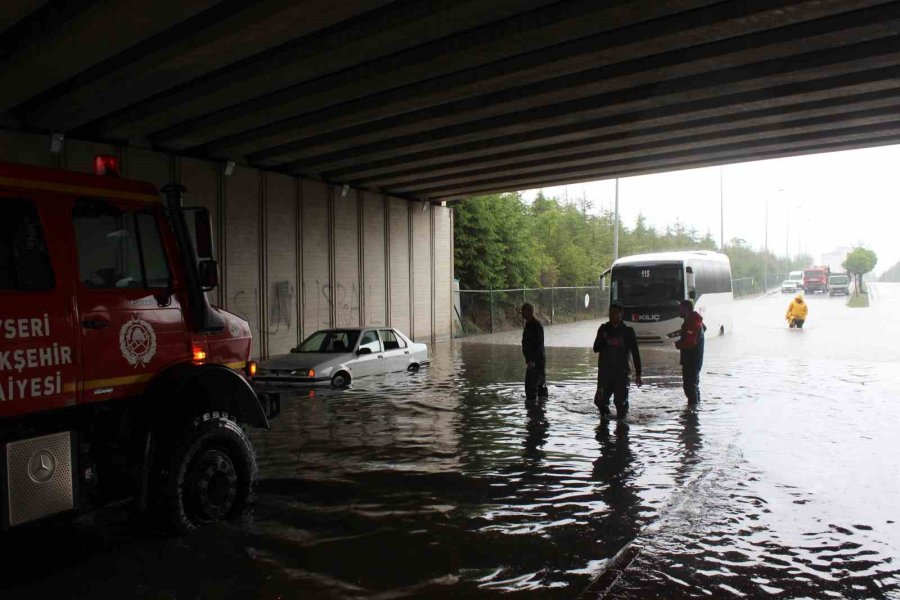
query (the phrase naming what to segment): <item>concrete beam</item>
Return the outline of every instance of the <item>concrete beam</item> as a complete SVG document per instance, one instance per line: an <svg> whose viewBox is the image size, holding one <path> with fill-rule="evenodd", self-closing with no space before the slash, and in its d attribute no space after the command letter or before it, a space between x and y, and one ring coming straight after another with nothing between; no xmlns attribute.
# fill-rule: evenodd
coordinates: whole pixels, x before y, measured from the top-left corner
<svg viewBox="0 0 900 600"><path fill-rule="evenodd" d="M47 0L5 0L0 8L0 34L4 33L14 25L22 21L27 17L35 12L46 4Z"/></svg>
<svg viewBox="0 0 900 600"><path fill-rule="evenodd" d="M398 193L427 197L435 193L461 185L476 185L485 180L494 180L500 172L504 178L539 176L543 173L552 173L567 169L573 171L602 162L640 157L649 161L658 155L667 156L687 151L693 152L709 147L720 147L724 144L737 146L743 143L748 149L756 142L785 140L804 135L828 135L833 130L845 131L849 128L866 125L878 125L891 126L900 120L900 101L889 106L844 114L839 117L831 115L799 120L789 123L775 123L763 126L759 125L739 128L724 132L714 130L703 133L679 132L675 134L671 133L664 144L654 141L638 143L631 139L619 140L618 145L607 150L584 152L571 155L551 162L541 159L518 162L499 171L495 168L473 169L454 177L450 176L431 178L390 187Z"/></svg>
<svg viewBox="0 0 900 600"><path fill-rule="evenodd" d="M751 3L728 2L607 31L478 67L474 67L386 93L289 119L220 139L197 149L201 153L222 156L249 156L259 164L274 164L285 160L300 161L315 155L368 144L376 141L524 111L615 89L692 74L707 73L718 65L735 66L847 43L845 39L864 37L867 33L850 31L856 25L883 30L889 17L898 18L900 11L895 6L873 15L849 11L867 3L816 2L814 10L798 5L786 14L781 0ZM560 37L553 31L540 31L549 41ZM404 110L393 103L400 94L407 99L398 101ZM297 107L299 113L307 111L308 105ZM229 126L224 120L209 125ZM793 27L770 28L776 23ZM491 51L485 47L479 57Z"/></svg>
<svg viewBox="0 0 900 600"><path fill-rule="evenodd" d="M524 149L490 153L477 158L442 163L425 168L420 167L373 177L353 177L348 174L327 175L369 188L401 189L405 185L445 181L482 171L515 168L528 164L567 164L571 158L587 152L615 151L647 143L670 145L674 136L678 138L707 135L732 137L735 131L748 129L761 132L792 128L809 119L819 119L824 124L850 119L861 111L886 107L888 112L900 109L900 79L896 79L894 88L875 92L844 97L838 102L832 97L814 101L747 111L740 104L719 110L687 112L683 106L677 111L666 111L670 116L653 118L650 114L640 112L623 115L620 119L610 119L610 126L601 130L590 130L595 133L590 138L552 143L553 137L547 136L547 143ZM718 113L713 116L696 119L697 113ZM900 78L900 66L896 71Z"/></svg>
<svg viewBox="0 0 900 600"><path fill-rule="evenodd" d="M342 151L318 155L279 167L291 170L302 170L314 167L323 172L345 169L355 165L442 148L446 149L460 144L493 139L498 148L503 147L502 139L546 127L584 124L587 120L620 114L624 110L653 110L670 103L695 102L742 93L753 93L765 88L777 88L791 83L813 85L817 79L881 67L900 65L900 35L869 42L794 56L791 60L773 59L763 62L656 83L652 83L507 115L395 138L352 148L352 152ZM893 26L900 26L899 20Z"/></svg>
<svg viewBox="0 0 900 600"><path fill-rule="evenodd" d="M569 182L603 179L672 170L676 168L692 168L696 166L755 160L760 156L773 156L782 151L805 153L819 152L821 148L839 148L880 138L900 141L900 120L890 122L837 129L825 132L809 133L755 141L712 145L693 150L658 153L651 157L640 156L606 161L599 160L593 164L573 169L549 169L532 176L506 178L503 173L493 178L454 187L432 191L427 197L433 200L466 197L483 193L487 190L511 191L515 189L528 189Z"/></svg>
<svg viewBox="0 0 900 600"><path fill-rule="evenodd" d="M251 3L225 2L195 19L186 20L130 49L125 55L112 55L89 73L83 74L63 89L57 89L17 110L29 125L43 129L76 130L85 124L148 98L163 97L170 90L238 62L248 56L268 51L275 47L292 41L301 36L335 24L355 15L355 11L377 7L388 0L370 0L366 2L323 4L314 0L267 0Z"/></svg>
<svg viewBox="0 0 900 600"><path fill-rule="evenodd" d="M689 11L695 18L673 20L678 10L695 9L700 3L694 0L661 3L648 1L610 7L593 1L557 4L490 24L410 51L408 58L393 56L365 72L341 74L332 87L327 81L314 81L279 94L178 126L167 136L165 131L154 138L162 145L185 145L188 138L205 143L204 153L238 156L348 126L372 122L454 101L582 70L618 60L635 52L654 52L661 40L646 40L691 23L690 32L680 32L679 40L667 40L673 47L684 43L712 19L721 18L716 9L702 20L695 17L704 11ZM344 100L335 107L334 97ZM723 29L708 35L723 35Z"/></svg>
<svg viewBox="0 0 900 600"><path fill-rule="evenodd" d="M538 5L545 4L552 0L533 0L492 2L445 0L425 3L410 1L388 3L384 0L355 1L347 3L339 2L331 4L348 6L360 14L363 9L372 11L324 28L269 52L253 56L162 95L137 104L87 127L99 135L120 138L157 134L155 141L159 146L180 149L197 143L192 140L181 142L166 139L181 131L192 131L191 119L203 122L210 116L229 109L232 116L241 119L260 110L264 112L281 110L295 86L314 81L315 90L328 90L331 94L327 101L333 105L336 97L347 98L337 87L350 81L384 76L384 66L375 59L391 63L394 55L448 35L457 34L470 27ZM374 83L370 82L360 93L371 93ZM379 10L371 10L379 5L386 5Z"/></svg>
<svg viewBox="0 0 900 600"><path fill-rule="evenodd" d="M93 2L51 3L0 36L0 48L6 49L0 62L0 80L6 83L0 87L0 112L5 112L94 66L142 41L152 37L216 5L218 0L158 0L150 6L141 0L121 0L114 2Z"/></svg>

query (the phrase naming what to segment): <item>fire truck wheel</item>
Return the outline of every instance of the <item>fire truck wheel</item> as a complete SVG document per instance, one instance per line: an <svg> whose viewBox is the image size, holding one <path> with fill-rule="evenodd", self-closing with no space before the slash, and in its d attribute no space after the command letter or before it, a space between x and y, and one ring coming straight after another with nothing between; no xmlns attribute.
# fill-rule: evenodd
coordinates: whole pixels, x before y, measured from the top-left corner
<svg viewBox="0 0 900 600"><path fill-rule="evenodd" d="M161 475L161 515L178 533L187 533L203 525L239 516L249 500L256 475L256 461L251 443L243 429L228 415L221 413L207 413L196 419L174 448L168 467Z"/></svg>

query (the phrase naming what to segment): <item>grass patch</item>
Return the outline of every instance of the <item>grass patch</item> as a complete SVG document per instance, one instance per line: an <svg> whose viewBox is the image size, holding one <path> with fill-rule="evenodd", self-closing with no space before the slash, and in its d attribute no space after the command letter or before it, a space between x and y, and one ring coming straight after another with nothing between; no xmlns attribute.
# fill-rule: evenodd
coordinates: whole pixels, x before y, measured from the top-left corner
<svg viewBox="0 0 900 600"><path fill-rule="evenodd" d="M847 302L847 306L853 308L860 308L869 307L869 298L867 293L862 293L858 296L854 295L856 294L851 295Z"/></svg>

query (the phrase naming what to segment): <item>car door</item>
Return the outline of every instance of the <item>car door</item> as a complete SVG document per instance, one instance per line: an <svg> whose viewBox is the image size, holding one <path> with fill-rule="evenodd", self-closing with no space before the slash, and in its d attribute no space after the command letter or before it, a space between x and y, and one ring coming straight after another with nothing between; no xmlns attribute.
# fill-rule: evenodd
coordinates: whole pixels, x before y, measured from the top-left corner
<svg viewBox="0 0 900 600"><path fill-rule="evenodd" d="M61 197L40 195L25 197L21 194L0 193L4 216L0 223L0 305L3 309L0 315L0 416L14 415L75 405L80 378L72 285L67 262L70 252L65 235L59 235L67 223L59 213L64 201Z"/></svg>
<svg viewBox="0 0 900 600"><path fill-rule="evenodd" d="M385 373L384 356L382 350L381 342L378 335L377 330L365 330L360 337L360 340L352 366L352 377L359 377ZM359 354L362 349L363 353ZM365 350L369 351L367 354Z"/></svg>
<svg viewBox="0 0 900 600"><path fill-rule="evenodd" d="M83 199L76 202L71 212L76 254L76 296L82 340L83 362L83 402L120 398L140 393L154 375L170 364L189 359L191 352L178 296L172 292L175 287L160 230L162 210L137 206L115 205L103 200Z"/></svg>
<svg viewBox="0 0 900 600"><path fill-rule="evenodd" d="M388 372L396 372L406 370L410 362L409 351L404 340L391 329L381 329L380 334L383 342L384 350L385 370Z"/></svg>

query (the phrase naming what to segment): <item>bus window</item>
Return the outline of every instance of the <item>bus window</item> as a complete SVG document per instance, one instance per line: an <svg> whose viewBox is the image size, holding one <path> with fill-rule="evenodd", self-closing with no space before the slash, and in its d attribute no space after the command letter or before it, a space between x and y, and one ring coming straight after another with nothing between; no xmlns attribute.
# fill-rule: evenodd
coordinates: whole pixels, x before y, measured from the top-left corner
<svg viewBox="0 0 900 600"><path fill-rule="evenodd" d="M612 302L628 307L674 306L684 299L684 277L683 266L676 264L664 264L651 266L624 266L615 268L612 272L612 279L611 296Z"/></svg>

